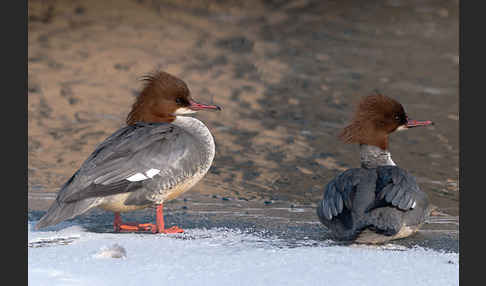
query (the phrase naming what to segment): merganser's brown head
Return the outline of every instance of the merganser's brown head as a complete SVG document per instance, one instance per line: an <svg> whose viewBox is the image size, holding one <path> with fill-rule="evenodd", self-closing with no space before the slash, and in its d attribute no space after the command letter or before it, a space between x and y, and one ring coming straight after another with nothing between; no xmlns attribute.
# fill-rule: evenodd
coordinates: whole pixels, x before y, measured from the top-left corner
<svg viewBox="0 0 486 286"><path fill-rule="evenodd" d="M137 122L170 122L174 121L177 115L181 115L194 113L200 110L221 110L220 106L201 104L193 100L189 90L185 82L178 78L165 72L159 71L143 77L145 84L143 89L132 106L132 109L128 115L126 121L129 126Z"/></svg>
<svg viewBox="0 0 486 286"><path fill-rule="evenodd" d="M402 105L395 100L386 96L379 94L374 94L363 98L360 102L351 123L342 130L338 137L347 143L357 143L377 146L384 150L388 150L388 134L398 130L405 130L414 127L432 125L433 121L418 121L409 119Z"/></svg>

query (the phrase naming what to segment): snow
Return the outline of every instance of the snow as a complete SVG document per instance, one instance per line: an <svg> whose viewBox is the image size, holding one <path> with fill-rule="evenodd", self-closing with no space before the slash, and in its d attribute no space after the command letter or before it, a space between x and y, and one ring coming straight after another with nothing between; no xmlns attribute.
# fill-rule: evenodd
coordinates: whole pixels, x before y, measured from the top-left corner
<svg viewBox="0 0 486 286"><path fill-rule="evenodd" d="M124 233L93 233L75 225L52 231L34 231L32 220L28 225L28 273L29 285L220 285L364 285L388 285L459 285L459 275L458 254L435 251L419 247L407 248L391 244L384 246L334 246L328 241L303 241L298 244L289 244L281 239L260 233L221 228L205 229L189 229L183 234L168 235Z"/></svg>

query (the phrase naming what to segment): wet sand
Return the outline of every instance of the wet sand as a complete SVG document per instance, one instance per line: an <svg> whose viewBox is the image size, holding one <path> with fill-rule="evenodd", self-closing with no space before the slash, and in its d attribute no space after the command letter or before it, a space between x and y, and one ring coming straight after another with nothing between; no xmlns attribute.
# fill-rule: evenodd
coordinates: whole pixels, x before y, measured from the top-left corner
<svg viewBox="0 0 486 286"><path fill-rule="evenodd" d="M278 204L288 208L292 205L303 206L308 212L294 214L294 218L314 224L318 220L312 212L326 183L339 172L359 165L358 146L342 144L335 136L349 120L358 97L377 91L401 101L411 118L433 120L434 126L393 134L390 139L390 150L395 162L415 175L422 189L428 193L433 204L453 222L450 228L436 222L432 229L454 234L458 232L459 196L459 80L458 1L275 1L47 1L29 1L28 68L28 206L31 211L44 211L59 188L79 167L98 143L124 124L124 119L141 87L140 76L159 68L186 80L195 100L222 105L224 111L217 113L201 113L196 116L206 123L214 135L217 151L212 168L203 180L179 200L166 204L176 206L180 200L239 202L265 207ZM191 206L195 210L217 211L221 206L208 205L201 209ZM268 225L277 225L268 218ZM235 216L221 216L230 220Z"/></svg>

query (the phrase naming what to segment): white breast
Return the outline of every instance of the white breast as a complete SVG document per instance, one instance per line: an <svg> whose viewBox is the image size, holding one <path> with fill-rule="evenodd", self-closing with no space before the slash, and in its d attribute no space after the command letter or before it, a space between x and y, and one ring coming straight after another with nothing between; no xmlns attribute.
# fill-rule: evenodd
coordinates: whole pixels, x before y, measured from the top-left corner
<svg viewBox="0 0 486 286"><path fill-rule="evenodd" d="M197 138L201 143L204 149L204 154L206 158L205 165L201 168L202 173L206 173L209 169L213 161L215 154L215 146L214 139L211 133L207 127L199 120L195 118L186 116L177 116L175 121L171 123L182 128Z"/></svg>

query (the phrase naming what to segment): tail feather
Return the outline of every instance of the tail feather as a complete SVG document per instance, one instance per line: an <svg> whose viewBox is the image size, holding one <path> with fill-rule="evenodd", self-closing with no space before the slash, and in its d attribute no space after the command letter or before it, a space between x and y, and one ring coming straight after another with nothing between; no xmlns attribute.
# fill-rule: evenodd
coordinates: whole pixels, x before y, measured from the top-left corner
<svg viewBox="0 0 486 286"><path fill-rule="evenodd" d="M57 224L65 220L73 218L79 215L84 213L96 205L97 198L90 198L70 203L66 203L55 201L51 206L47 212L40 220L36 225L35 228L36 230Z"/></svg>

